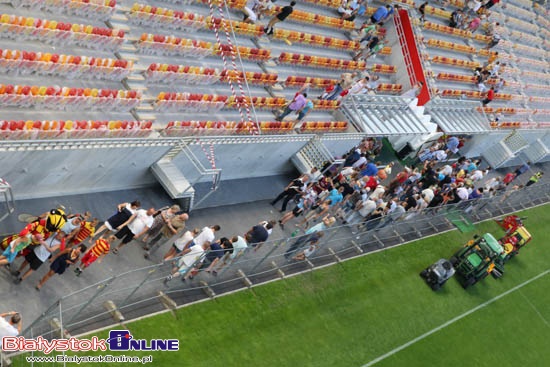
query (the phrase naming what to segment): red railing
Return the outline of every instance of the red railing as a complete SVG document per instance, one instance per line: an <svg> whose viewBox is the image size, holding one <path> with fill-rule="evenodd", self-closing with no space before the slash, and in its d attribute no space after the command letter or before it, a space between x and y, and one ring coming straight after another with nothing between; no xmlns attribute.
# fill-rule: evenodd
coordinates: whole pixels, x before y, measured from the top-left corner
<svg viewBox="0 0 550 367"><path fill-rule="evenodd" d="M425 77L423 63L417 47L416 40L408 12L406 9L399 9L394 16L394 23L396 27L397 35L400 43L405 65L408 73L411 85L414 86L419 82L423 82L424 86L418 96L418 105L421 106L425 104L431 99L430 90Z"/></svg>

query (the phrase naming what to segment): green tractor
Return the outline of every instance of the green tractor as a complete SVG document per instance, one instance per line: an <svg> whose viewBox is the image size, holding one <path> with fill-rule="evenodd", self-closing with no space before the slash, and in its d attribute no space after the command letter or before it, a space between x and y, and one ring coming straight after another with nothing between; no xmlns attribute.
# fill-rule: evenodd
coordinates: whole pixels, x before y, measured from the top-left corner
<svg viewBox="0 0 550 367"><path fill-rule="evenodd" d="M496 278L502 277L504 270L504 260L507 255L503 247L489 232L481 236L474 236L474 239L469 241L465 246L454 254L449 260L456 271L457 278L461 285L466 288L485 278L489 274Z"/></svg>

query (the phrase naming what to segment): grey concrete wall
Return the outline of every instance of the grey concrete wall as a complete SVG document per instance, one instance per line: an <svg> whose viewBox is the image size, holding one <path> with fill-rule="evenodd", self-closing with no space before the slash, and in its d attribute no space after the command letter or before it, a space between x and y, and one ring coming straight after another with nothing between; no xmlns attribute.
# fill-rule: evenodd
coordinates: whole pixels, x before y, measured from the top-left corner
<svg viewBox="0 0 550 367"><path fill-rule="evenodd" d="M167 152L171 147L152 147L128 148L111 148L23 151L5 151L0 153L0 177L4 178L12 185L16 200L70 195L148 187L157 182L149 170L150 166ZM275 176L284 176L294 172L294 166L289 162L290 157L303 147L307 142L221 144L214 146L216 167L222 169L222 181ZM198 172L185 155L180 153L173 161L176 165L191 182L199 178ZM324 142L334 155L341 155L359 141L358 140L331 140ZM192 145L191 150L207 169L212 167L200 145ZM212 177L204 176L197 182L208 182ZM210 154L210 146L205 144L204 149Z"/></svg>
<svg viewBox="0 0 550 367"><path fill-rule="evenodd" d="M154 183L156 179L149 173L149 166L157 160L167 151L170 147L153 147L149 148L110 148L96 149L13 152L0 152L0 176L6 179L12 186L17 199L34 198L117 190L148 186Z"/></svg>
<svg viewBox="0 0 550 367"><path fill-rule="evenodd" d="M289 161L290 157L306 144L306 142L288 142L286 143L231 144L214 145L214 151L216 168L222 168L222 181L253 177L275 176L292 172L294 168ZM198 177L197 171L184 154L180 154L172 161L183 173L191 183ZM196 157L200 159L205 168L211 168L211 165L202 149L200 145L194 145L190 147ZM203 145L206 152L210 155L210 145ZM209 177L204 177L198 182L206 182L212 179Z"/></svg>

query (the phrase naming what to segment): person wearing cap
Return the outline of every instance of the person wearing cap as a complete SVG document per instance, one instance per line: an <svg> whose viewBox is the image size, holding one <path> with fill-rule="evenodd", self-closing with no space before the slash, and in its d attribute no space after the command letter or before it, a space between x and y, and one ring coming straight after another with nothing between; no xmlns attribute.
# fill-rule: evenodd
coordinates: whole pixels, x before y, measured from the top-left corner
<svg viewBox="0 0 550 367"><path fill-rule="evenodd" d="M4 337L13 337L17 336L21 333L22 327L22 322L21 315L14 311L10 311L12 312L7 312L0 314L0 341ZM9 320L5 320L7 316L11 316Z"/></svg>

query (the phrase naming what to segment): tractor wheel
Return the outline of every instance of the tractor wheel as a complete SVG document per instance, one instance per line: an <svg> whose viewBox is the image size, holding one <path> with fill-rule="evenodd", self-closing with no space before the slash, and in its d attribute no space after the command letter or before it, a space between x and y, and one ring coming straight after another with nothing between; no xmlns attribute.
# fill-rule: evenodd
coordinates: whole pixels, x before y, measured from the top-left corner
<svg viewBox="0 0 550 367"><path fill-rule="evenodd" d="M473 277L472 278L468 278L463 285L464 290L465 289L473 285L477 282L477 279Z"/></svg>
<svg viewBox="0 0 550 367"><path fill-rule="evenodd" d="M452 256L449 260L449 262L453 265L451 266L456 267L456 264L457 266L459 262L457 257L456 256Z"/></svg>
<svg viewBox="0 0 550 367"><path fill-rule="evenodd" d="M428 273L429 273L427 269L425 269L419 274L422 278L426 279L428 275Z"/></svg>
<svg viewBox="0 0 550 367"><path fill-rule="evenodd" d="M434 292L435 291L439 290L441 288L441 284L437 283L433 284L432 283L431 288Z"/></svg>

